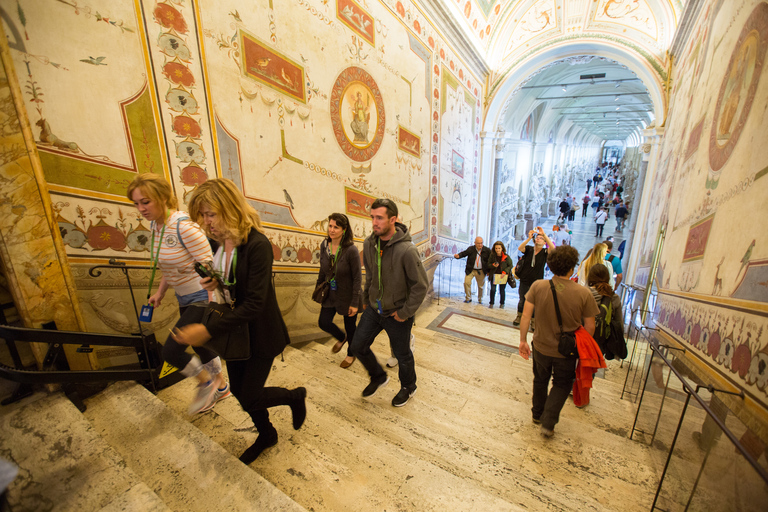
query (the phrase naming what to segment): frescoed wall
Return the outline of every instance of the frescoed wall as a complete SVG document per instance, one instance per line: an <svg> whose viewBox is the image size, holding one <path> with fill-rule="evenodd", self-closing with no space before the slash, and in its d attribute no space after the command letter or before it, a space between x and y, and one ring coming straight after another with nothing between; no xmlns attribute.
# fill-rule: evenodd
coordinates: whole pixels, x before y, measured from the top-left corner
<svg viewBox="0 0 768 512"><path fill-rule="evenodd" d="M643 226L639 248L641 257L634 283L643 287L647 282L655 240L660 227L667 229L656 281L659 292L656 321L665 331L683 341L700 358L763 404L768 403L768 341L765 325L768 299L768 226L754 214L768 195L768 149L764 143L768 122L764 113L768 107L768 87L764 66L768 44L768 3L751 0L713 2L703 8L674 70L675 84L670 96L669 120L660 149L649 218Z"/></svg>
<svg viewBox="0 0 768 512"><path fill-rule="evenodd" d="M87 2L1 1L0 9L61 233L77 284L84 315L91 330L130 332L137 328L122 274L105 272L95 279L86 270L111 258L137 265L148 265L149 228L124 195L127 184L140 172L159 172L171 181L182 204L198 184L215 177L232 178L261 215L274 248L275 270L295 273L276 275L284 311L298 327L316 324L317 306L309 299L328 213L347 212L358 243L370 234L369 206L377 196L395 200L423 258L474 237L473 209L477 208L478 126L482 78L467 65L416 5L407 1L301 0L290 2L227 0L91 0ZM170 298L155 314L154 328L162 339L174 316L175 305ZM149 272L138 271L133 279L137 301L144 297ZM449 188L459 190L460 201L443 188L443 179L453 179Z"/></svg>

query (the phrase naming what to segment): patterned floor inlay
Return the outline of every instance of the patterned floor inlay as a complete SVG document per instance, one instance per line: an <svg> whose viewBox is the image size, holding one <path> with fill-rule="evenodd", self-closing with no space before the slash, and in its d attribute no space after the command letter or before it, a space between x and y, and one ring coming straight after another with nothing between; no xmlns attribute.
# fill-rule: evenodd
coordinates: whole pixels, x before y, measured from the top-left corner
<svg viewBox="0 0 768 512"><path fill-rule="evenodd" d="M514 353L518 353L519 334L517 329L512 326L512 322L473 313L448 307L426 328L448 335L494 348Z"/></svg>

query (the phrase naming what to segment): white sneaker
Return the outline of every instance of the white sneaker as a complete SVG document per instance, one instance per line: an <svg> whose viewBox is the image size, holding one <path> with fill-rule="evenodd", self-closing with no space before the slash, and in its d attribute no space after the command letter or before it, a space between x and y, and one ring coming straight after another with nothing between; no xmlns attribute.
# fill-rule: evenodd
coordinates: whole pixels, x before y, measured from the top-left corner
<svg viewBox="0 0 768 512"><path fill-rule="evenodd" d="M389 368L393 368L397 366L398 365L398 361L396 357L392 356L387 360L386 365Z"/></svg>
<svg viewBox="0 0 768 512"><path fill-rule="evenodd" d="M196 389L196 395L189 407L189 414L194 415L210 407L212 403L215 403L215 396L217 389L215 382L215 379L211 379L208 383L200 383Z"/></svg>

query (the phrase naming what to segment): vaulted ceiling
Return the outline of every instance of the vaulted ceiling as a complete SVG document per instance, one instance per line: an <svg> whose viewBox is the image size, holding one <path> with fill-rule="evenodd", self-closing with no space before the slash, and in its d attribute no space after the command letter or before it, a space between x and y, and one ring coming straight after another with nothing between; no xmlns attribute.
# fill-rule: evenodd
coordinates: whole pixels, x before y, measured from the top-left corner
<svg viewBox="0 0 768 512"><path fill-rule="evenodd" d="M626 137L630 128L650 123L664 108L661 90L667 78L668 51L686 0L424 0L424 5L452 20L450 32L477 68L487 74L486 106L492 119L485 125L488 130L493 123L514 130L521 119L512 119L511 111L519 113L519 106L527 105L532 112L543 105L554 110L539 116L543 122L557 111L564 113L552 125L563 126L571 123L601 139ZM564 58L582 58L590 55L602 57L576 66L572 63L555 65ZM609 82L583 83L579 76L602 73ZM615 129L618 111L619 129ZM566 91L557 85L567 84Z"/></svg>

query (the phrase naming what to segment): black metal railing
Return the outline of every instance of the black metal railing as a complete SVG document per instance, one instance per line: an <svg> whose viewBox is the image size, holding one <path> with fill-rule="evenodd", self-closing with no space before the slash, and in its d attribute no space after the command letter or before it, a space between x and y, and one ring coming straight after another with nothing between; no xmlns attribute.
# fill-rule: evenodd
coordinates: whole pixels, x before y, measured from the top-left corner
<svg viewBox="0 0 768 512"><path fill-rule="evenodd" d="M732 395L744 400L744 392L720 389L696 376L688 366L685 348L660 343L651 329L640 330L650 350L634 421L628 438L650 445L652 458L659 457L660 475L651 510L762 510L768 499L768 469L759 463L760 452L755 454L754 445L763 446L758 436L733 415L727 421L728 409L717 396ZM690 432L690 437L682 436L683 432ZM741 438L734 431L741 430ZM728 442L719 442L724 436ZM708 400L703 393L711 395Z"/></svg>

